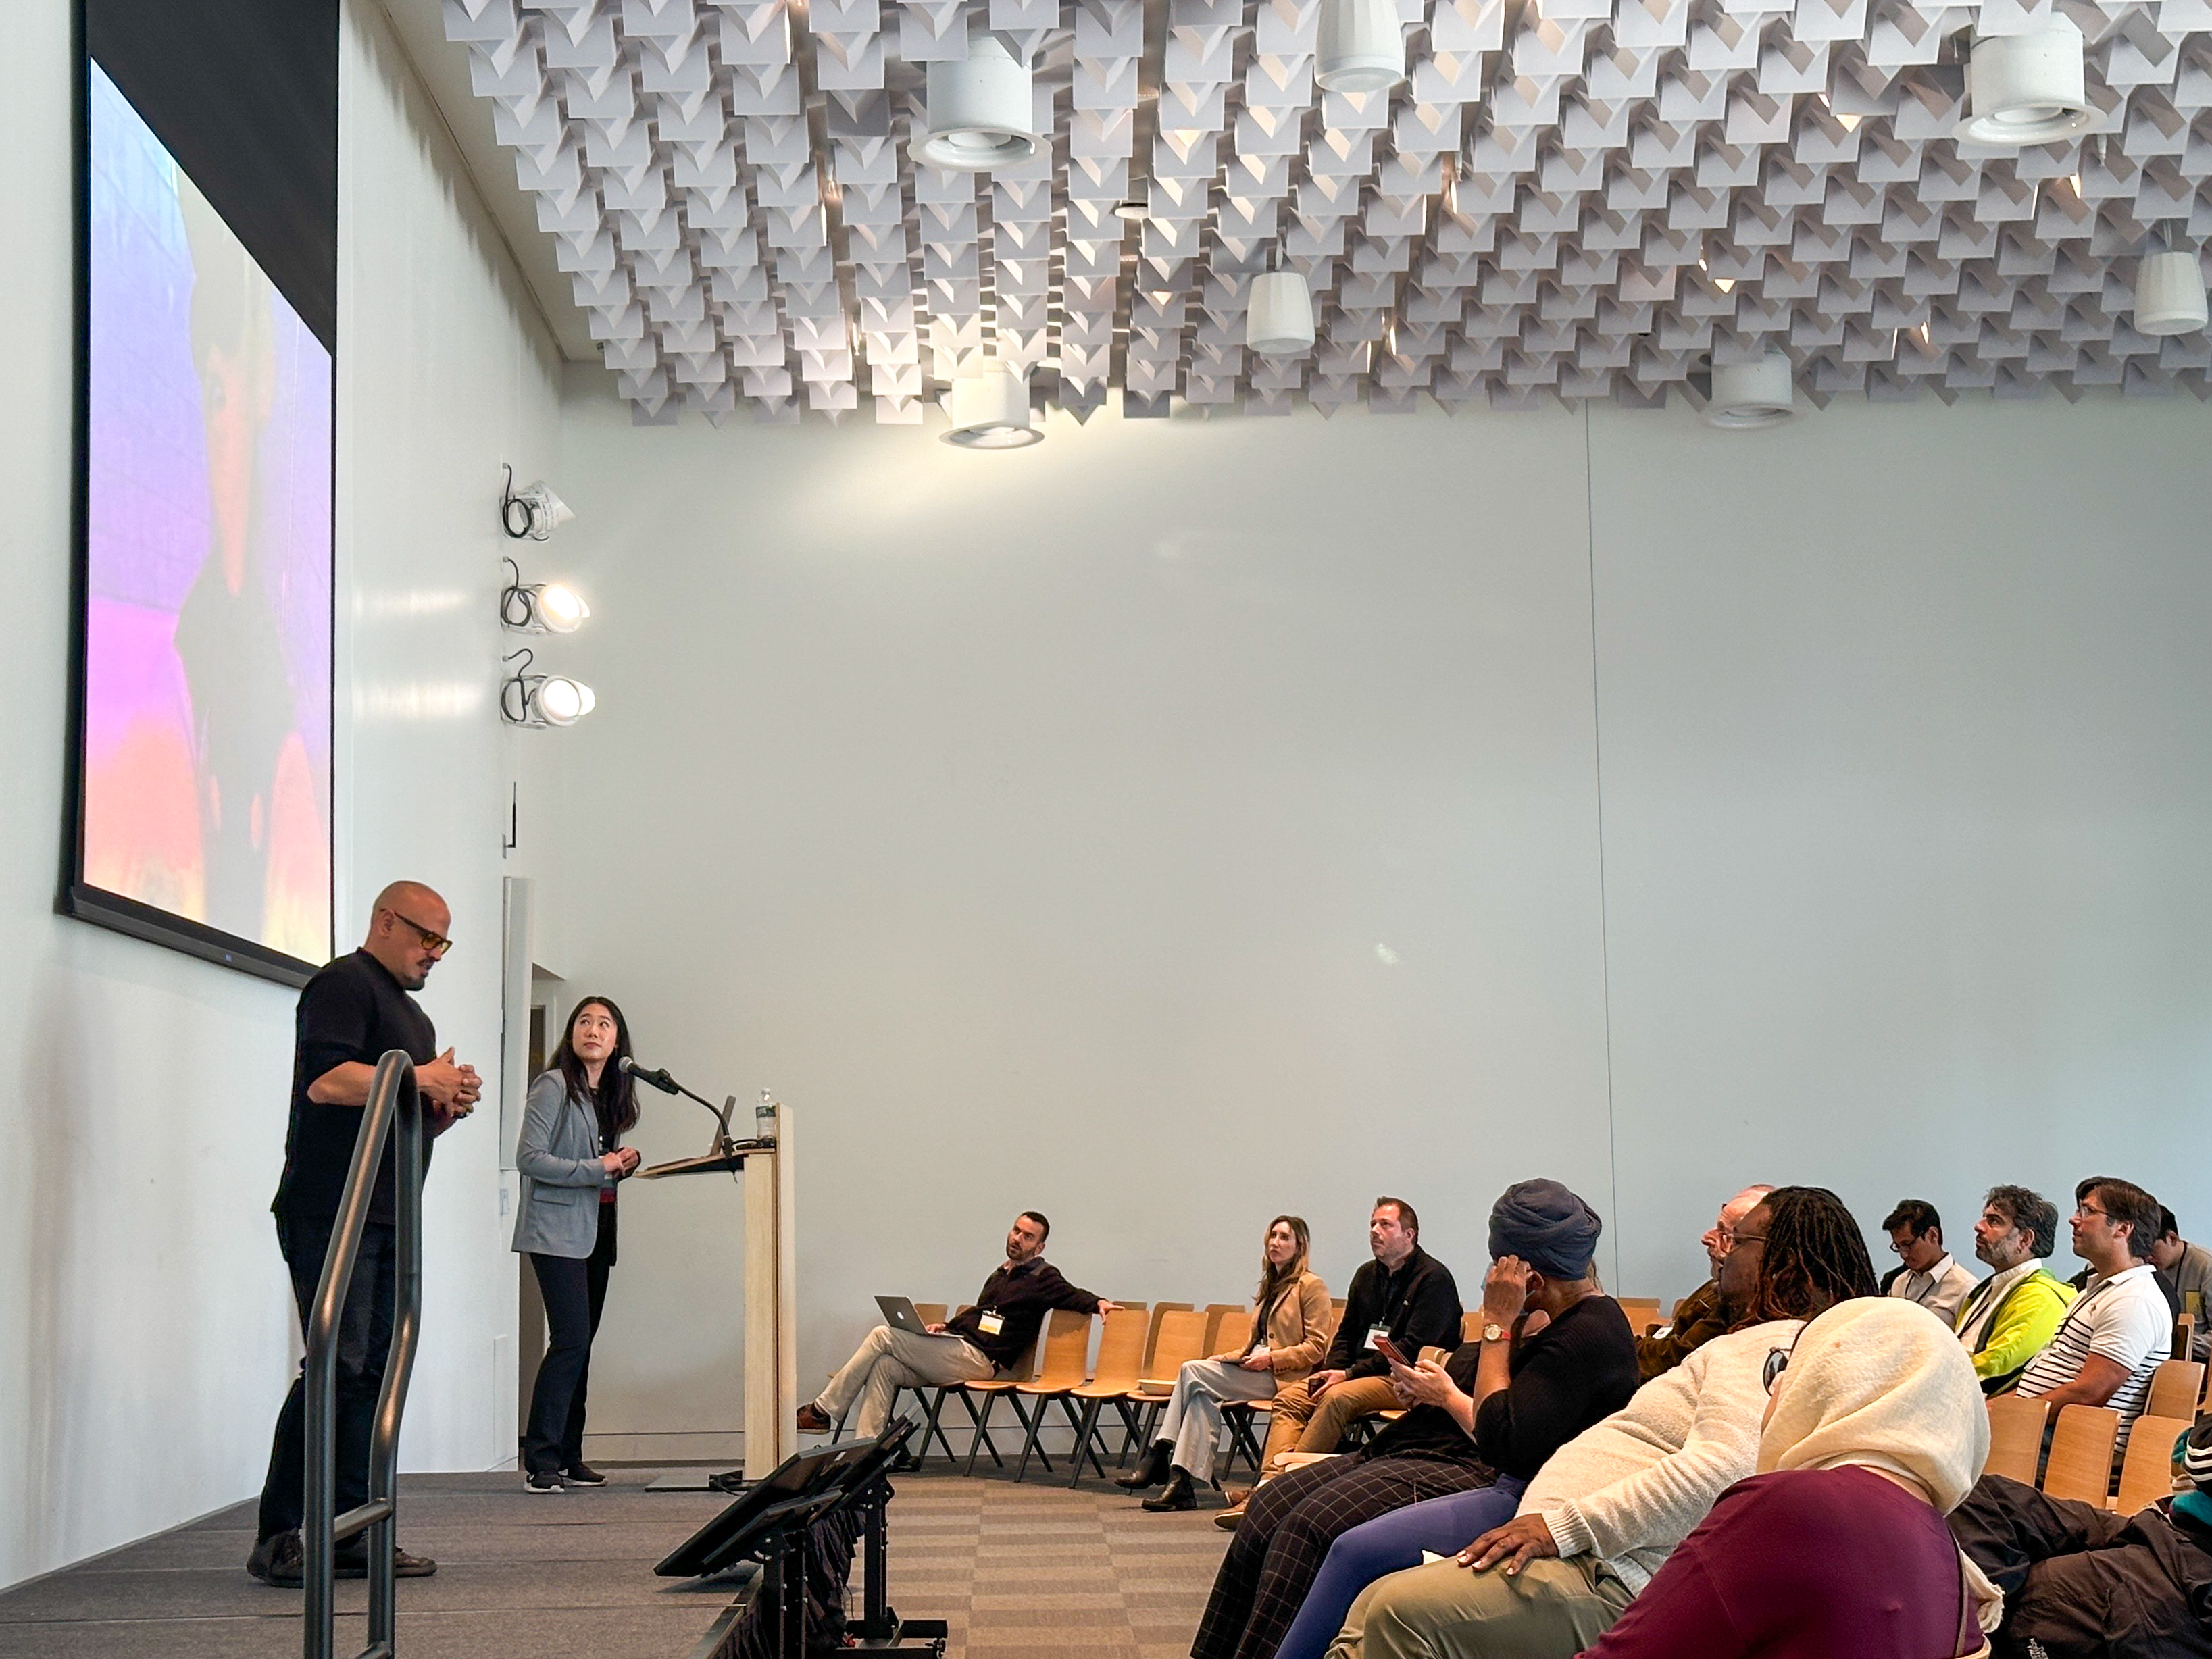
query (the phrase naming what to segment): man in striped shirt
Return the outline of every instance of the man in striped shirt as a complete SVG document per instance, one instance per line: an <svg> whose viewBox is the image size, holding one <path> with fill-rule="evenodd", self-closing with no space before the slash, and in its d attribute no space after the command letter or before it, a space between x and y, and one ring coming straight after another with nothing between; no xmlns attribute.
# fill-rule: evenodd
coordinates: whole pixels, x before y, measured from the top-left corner
<svg viewBox="0 0 2212 1659"><path fill-rule="evenodd" d="M2159 1200L2132 1183L2110 1177L2092 1177L2077 1187L2077 1207L2071 1219L2073 1249L2091 1268L2087 1286L2071 1306L2049 1346L2027 1364L2017 1389L2020 1395L2046 1400L2053 1416L2068 1403L2108 1406L2121 1413L2119 1443L2124 1447L2129 1427L2143 1407L2153 1372L2171 1354L2172 1318L2148 1257L2160 1225Z"/></svg>

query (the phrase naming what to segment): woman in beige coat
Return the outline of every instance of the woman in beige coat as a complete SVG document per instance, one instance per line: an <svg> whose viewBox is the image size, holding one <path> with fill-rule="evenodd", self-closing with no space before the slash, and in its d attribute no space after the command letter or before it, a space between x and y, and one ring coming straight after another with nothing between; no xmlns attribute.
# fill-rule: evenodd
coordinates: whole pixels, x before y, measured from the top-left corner
<svg viewBox="0 0 2212 1659"><path fill-rule="evenodd" d="M1300 1381L1318 1364L1328 1342L1331 1305L1326 1285L1308 1268L1309 1229L1302 1218L1282 1214L1270 1222L1263 1250L1263 1267L1248 1340L1241 1348L1182 1365L1154 1443L1138 1468L1116 1483L1135 1492L1166 1481L1165 1490L1143 1504L1147 1510L1190 1510L1196 1506L1194 1483L1211 1481L1224 1403L1269 1400L1279 1388Z"/></svg>

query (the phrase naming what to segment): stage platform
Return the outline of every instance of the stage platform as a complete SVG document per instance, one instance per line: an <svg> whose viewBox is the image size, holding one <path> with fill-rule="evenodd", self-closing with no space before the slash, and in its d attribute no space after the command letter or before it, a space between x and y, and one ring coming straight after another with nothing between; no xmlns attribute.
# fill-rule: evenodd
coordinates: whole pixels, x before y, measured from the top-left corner
<svg viewBox="0 0 2212 1659"><path fill-rule="evenodd" d="M398 1648L404 1659L694 1659L739 1587L656 1579L651 1566L727 1501L712 1493L646 1491L665 1468L611 1471L607 1488L532 1498L512 1474L410 1476L402 1481L402 1542L441 1562L433 1578L400 1583ZM1077 1659L1183 1659L1228 1536L1210 1525L1210 1513L1147 1516L1131 1498L1095 1481L1072 1493L1061 1484L927 1473L898 1478L890 1516L890 1601L904 1615L947 1620L953 1659L1019 1659L1053 1651ZM299 1594L258 1585L241 1569L252 1540L252 1505L244 1503L0 1595L0 1656L19 1659L290 1659L300 1652ZM364 1585L339 1583L339 1650L356 1652L363 1641Z"/></svg>

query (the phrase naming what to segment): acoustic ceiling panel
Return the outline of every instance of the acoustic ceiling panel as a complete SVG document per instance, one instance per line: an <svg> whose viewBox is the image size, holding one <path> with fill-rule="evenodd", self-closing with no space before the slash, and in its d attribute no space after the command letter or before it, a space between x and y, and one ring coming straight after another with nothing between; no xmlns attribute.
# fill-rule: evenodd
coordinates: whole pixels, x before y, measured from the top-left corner
<svg viewBox="0 0 2212 1659"><path fill-rule="evenodd" d="M1806 398L2212 391L2212 339L2145 337L2129 320L2138 255L2212 234L2212 0L2087 4L2079 0L1398 0L1410 77L1390 94L1326 94L1313 80L1319 0L443 0L447 35L468 47L473 79L636 418L851 416L910 424L953 376L994 356L1029 368L1039 395L1083 418L1117 391L1129 415L1164 415L1170 400L1259 415L1361 401L1376 410L1607 398L1638 406L1700 392L1708 367L1786 352ZM2093 120L2079 138L2020 151L1960 142L1966 37L2039 29L2056 9L2084 32ZM1037 155L992 173L949 173L920 161L927 65L959 58L988 30L1034 65ZM1250 278L1274 265L1303 272L1315 295L1318 341L1297 358L1261 357L1243 343Z"/></svg>

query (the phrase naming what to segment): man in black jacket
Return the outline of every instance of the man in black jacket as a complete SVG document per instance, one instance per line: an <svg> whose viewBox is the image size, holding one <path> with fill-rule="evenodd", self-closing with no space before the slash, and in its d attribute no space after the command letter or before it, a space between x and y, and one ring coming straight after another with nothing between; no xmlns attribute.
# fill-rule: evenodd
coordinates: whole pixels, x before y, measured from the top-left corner
<svg viewBox="0 0 2212 1659"><path fill-rule="evenodd" d="M1352 1419L1398 1407L1387 1361L1374 1346L1374 1337L1385 1333L1410 1360L1425 1346L1455 1350L1461 1343L1462 1306L1451 1270L1418 1247L1419 1216L1403 1200L1385 1196L1376 1200L1369 1221L1372 1260L1357 1270L1348 1288L1346 1308L1322 1369L1276 1394L1263 1462L1263 1476L1279 1472L1279 1460L1290 1452L1328 1452L1336 1449Z"/></svg>
<svg viewBox="0 0 2212 1659"><path fill-rule="evenodd" d="M1033 1351L1046 1314L1054 1309L1104 1315L1118 1304L1069 1284L1042 1255L1050 1224L1041 1213L1027 1210L1016 1218L1006 1238L1006 1261L988 1277L970 1309L921 1336L878 1324L816 1401L799 1407L795 1422L801 1433L830 1433L856 1399L860 1406L849 1432L865 1439L880 1434L898 1389L985 1380L1016 1365Z"/></svg>

